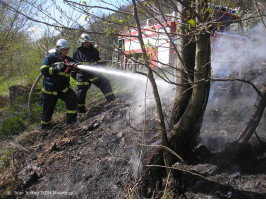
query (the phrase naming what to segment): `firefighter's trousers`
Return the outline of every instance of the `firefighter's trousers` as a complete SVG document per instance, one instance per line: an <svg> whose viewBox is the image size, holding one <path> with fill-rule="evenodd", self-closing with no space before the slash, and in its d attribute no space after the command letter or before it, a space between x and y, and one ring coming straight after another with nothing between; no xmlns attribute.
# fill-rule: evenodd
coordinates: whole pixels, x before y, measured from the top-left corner
<svg viewBox="0 0 266 200"><path fill-rule="evenodd" d="M66 88L65 90L59 92L55 92L47 91L43 90L41 102L42 110L43 108L42 115L41 128L44 129L50 125L53 113L57 102L59 98L63 100L65 102L66 108L66 120L67 124L72 124L76 122L77 120L77 97L74 91L70 88Z"/></svg>
<svg viewBox="0 0 266 200"><path fill-rule="evenodd" d="M100 74L94 75L87 74L87 76L86 77L77 75L77 89L78 105L78 109L79 111L83 111L85 108L86 95L89 88L90 88L91 84L94 84L97 88L101 89L100 90L104 95L107 101L110 102L114 100L115 98L115 96L112 90L109 80Z"/></svg>

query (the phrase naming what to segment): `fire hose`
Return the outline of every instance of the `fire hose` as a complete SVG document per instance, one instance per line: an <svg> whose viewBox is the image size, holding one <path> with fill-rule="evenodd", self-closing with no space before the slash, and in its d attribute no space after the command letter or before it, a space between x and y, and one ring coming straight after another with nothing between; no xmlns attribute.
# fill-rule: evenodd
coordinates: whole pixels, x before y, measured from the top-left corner
<svg viewBox="0 0 266 200"><path fill-rule="evenodd" d="M36 116L33 110L32 105L32 97L38 83L41 78L42 78L43 74L39 74L39 75L36 79L34 83L31 88L29 95L28 101L28 105L31 116L36 120L40 120L40 117Z"/></svg>
<svg viewBox="0 0 266 200"><path fill-rule="evenodd" d="M100 72L104 72L102 68L99 68L100 66L105 67L107 66L105 64L87 65L79 64L75 62L71 62L67 60L65 60L64 64L66 67L65 71L63 72L66 74L70 72L70 70L81 70L90 71L94 71L94 73ZM34 112L32 104L32 99L33 95L36 90L36 87L41 78L42 78L43 74L41 73L36 79L31 88L28 99L28 105L31 116L36 120L40 120L40 116L39 118ZM51 66L56 66L61 63L55 63ZM96 66L98 67L95 67Z"/></svg>

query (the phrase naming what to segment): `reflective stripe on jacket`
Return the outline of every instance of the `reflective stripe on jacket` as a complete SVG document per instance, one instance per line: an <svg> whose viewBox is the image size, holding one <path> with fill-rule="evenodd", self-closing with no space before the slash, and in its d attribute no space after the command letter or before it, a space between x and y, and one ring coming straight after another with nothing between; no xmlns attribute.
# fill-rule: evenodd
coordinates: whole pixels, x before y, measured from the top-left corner
<svg viewBox="0 0 266 200"><path fill-rule="evenodd" d="M53 68L53 64L58 62L62 62L63 61L59 60L59 55L58 53L54 53L49 55L43 60L41 68L41 72L44 76L43 83L43 88L45 91L56 92L61 91L70 86L70 72L66 74L65 73L58 70L57 66L54 66ZM67 59L71 62L76 62L75 60L70 57L66 56L63 60Z"/></svg>
<svg viewBox="0 0 266 200"><path fill-rule="evenodd" d="M42 92L46 94L53 95L58 95L58 92L56 91L48 91L43 88L42 87ZM62 90L63 93L67 92L69 89L67 86L66 88Z"/></svg>

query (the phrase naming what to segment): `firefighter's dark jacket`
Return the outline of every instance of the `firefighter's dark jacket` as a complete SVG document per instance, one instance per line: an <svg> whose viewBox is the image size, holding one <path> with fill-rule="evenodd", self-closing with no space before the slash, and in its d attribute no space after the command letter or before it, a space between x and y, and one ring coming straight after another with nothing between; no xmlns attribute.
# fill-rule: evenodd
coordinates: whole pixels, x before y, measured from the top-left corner
<svg viewBox="0 0 266 200"><path fill-rule="evenodd" d="M74 59L80 62L84 62L88 64L94 64L94 62L97 62L101 60L100 56L99 55L99 51L91 45L87 48L86 48L82 46L78 48L74 51L73 58Z"/></svg>
<svg viewBox="0 0 266 200"><path fill-rule="evenodd" d="M59 71L58 69L54 64L58 62L63 62L59 60L59 55L58 53L54 53L49 55L43 60L41 70L41 72L44 76L43 83L43 88L45 91L49 91L51 92L55 91L55 92L59 91L63 91L65 89L70 86L70 72L66 74L65 73L64 71ZM66 56L63 60L67 59L72 62L75 62L75 60L70 57Z"/></svg>
<svg viewBox="0 0 266 200"><path fill-rule="evenodd" d="M90 88L91 83L92 83L98 88L99 88L109 102L115 99L109 80L99 73L97 72L91 71L81 70L76 73L72 71L71 75L77 82L77 87L78 107L79 111L83 112L85 109L86 94L88 89ZM101 59L99 55L99 51L91 45L87 48L86 48L82 46L78 48L74 51L73 58L74 59L83 64L96 65L100 65L105 64Z"/></svg>

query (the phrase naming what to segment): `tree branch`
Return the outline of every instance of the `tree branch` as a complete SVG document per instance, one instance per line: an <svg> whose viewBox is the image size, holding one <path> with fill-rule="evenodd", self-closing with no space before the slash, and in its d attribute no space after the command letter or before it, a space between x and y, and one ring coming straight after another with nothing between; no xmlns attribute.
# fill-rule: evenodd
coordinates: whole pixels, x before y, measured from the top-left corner
<svg viewBox="0 0 266 200"><path fill-rule="evenodd" d="M265 30L266 32L266 27L265 23L263 19L263 17L258 6L258 4L256 0L253 0L254 3L256 7L258 13L260 17L262 23Z"/></svg>
<svg viewBox="0 0 266 200"><path fill-rule="evenodd" d="M246 83L252 86L254 90L258 93L259 96L262 96L262 94L260 90L251 82L247 80L243 79L233 78L219 79L221 78L214 78L209 80L214 81L237 81Z"/></svg>

